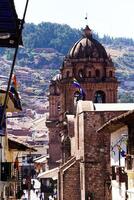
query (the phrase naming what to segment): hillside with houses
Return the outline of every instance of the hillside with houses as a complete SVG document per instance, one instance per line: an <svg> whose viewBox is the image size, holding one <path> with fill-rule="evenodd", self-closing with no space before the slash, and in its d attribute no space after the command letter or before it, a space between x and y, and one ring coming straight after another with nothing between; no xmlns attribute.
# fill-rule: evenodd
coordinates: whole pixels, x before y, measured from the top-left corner
<svg viewBox="0 0 134 200"><path fill-rule="evenodd" d="M46 47L42 46L37 41L37 25L27 24L24 30L24 39L25 45L19 48L19 52L17 57L15 69L15 73L17 78L18 86L18 90L20 94L23 110L20 114L23 117L13 120L8 119L11 122L12 126L17 127L19 122L19 126L24 128L24 123L26 128L30 129L30 127L26 125L27 120L32 129L34 121L38 121L40 117L46 118L48 111L48 90L50 81L59 71L62 65L63 60L70 48L70 45L74 43L78 38L82 32L80 30L72 29L68 26L64 25L50 23L46 24L38 25L39 30L44 31L44 36L46 40L48 40L47 35L51 35L53 30L53 45L46 43ZM134 73L134 53L133 40L129 39L123 38L114 39L107 36L101 38L96 34L92 36L102 41L103 46L106 48L107 54L111 56L113 61L116 68L116 76L119 80L120 84L118 92L118 102L134 102L134 79L133 81ZM8 81L8 78L14 54L13 49L0 49L0 66L0 83L2 88L6 89ZM59 49L56 43L57 40L61 41L61 38L66 48ZM33 43L28 43L31 36ZM71 37L67 36L67 31ZM33 32L31 32L31 28L33 28ZM26 35L28 33L31 35ZM59 30L61 31L59 34ZM9 127L10 130L10 124Z"/></svg>

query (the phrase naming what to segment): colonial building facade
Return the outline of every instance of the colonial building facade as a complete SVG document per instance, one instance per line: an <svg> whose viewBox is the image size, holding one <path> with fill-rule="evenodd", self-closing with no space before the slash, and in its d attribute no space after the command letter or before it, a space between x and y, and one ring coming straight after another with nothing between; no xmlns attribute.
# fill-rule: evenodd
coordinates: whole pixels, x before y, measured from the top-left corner
<svg viewBox="0 0 134 200"><path fill-rule="evenodd" d="M50 153L49 165L50 169L58 166L61 159L61 162L59 170L58 187L58 199L63 200L83 200L87 199L98 200L112 200L110 185L111 185L110 172L110 139L105 135L101 135L97 133L97 130L107 121L113 117L118 115L130 109L121 105L117 106L117 94L118 82L115 76L115 68L110 56L108 56L103 46L96 40L92 37L92 32L88 26L85 27L83 37L75 43L64 60L61 69L61 73L53 78L50 85L49 106L49 117L46 122L49 129L49 155Z"/></svg>

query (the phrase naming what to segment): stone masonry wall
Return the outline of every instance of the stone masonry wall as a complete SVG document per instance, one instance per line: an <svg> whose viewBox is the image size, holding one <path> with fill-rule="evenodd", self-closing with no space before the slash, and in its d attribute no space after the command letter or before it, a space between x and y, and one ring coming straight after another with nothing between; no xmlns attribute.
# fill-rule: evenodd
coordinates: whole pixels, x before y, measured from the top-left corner
<svg viewBox="0 0 134 200"><path fill-rule="evenodd" d="M64 172L62 176L63 182L62 181L63 189L63 193L60 200L79 200L81 199L80 194L80 173L79 162L77 161L66 170Z"/></svg>
<svg viewBox="0 0 134 200"><path fill-rule="evenodd" d="M59 134L60 132L60 128L56 127L52 128L49 128L49 156L50 154L49 163L49 168L51 169L58 166L60 164L56 163L56 161L60 160L62 156L61 143L61 138Z"/></svg>
<svg viewBox="0 0 134 200"><path fill-rule="evenodd" d="M98 128L99 128L107 121L115 116L119 115L122 113L120 112L85 112L84 117L84 128L85 126L84 135L84 152L85 172L85 192L86 196L90 195L94 197L94 200L110 200L112 199L111 195L110 182L110 138L109 134L105 135L100 135L96 132Z"/></svg>

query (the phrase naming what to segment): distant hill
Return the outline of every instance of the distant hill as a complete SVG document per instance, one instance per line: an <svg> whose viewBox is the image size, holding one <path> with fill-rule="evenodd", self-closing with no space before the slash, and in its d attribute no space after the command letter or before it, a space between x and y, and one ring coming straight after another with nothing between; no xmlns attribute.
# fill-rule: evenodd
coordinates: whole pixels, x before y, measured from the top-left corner
<svg viewBox="0 0 134 200"><path fill-rule="evenodd" d="M26 48L53 48L57 50L59 52L64 54L68 54L67 53L70 48L82 35L82 30L76 29L69 26L65 24L66 25L63 25L55 23L51 23L47 22L48 23L41 23L37 25L33 24L25 24L24 31L23 30L24 40L24 44ZM104 35L101 39L98 34L99 33L94 33L94 37L102 43L108 45L118 46L127 45L131 46L134 45L134 41L131 39L125 38L119 37L121 38L113 38L106 35Z"/></svg>
<svg viewBox="0 0 134 200"><path fill-rule="evenodd" d="M24 47L19 49L19 51L16 64L19 66L28 68L38 72L38 76L34 76L36 80L32 80L31 85L28 81L28 86L35 87L34 83L39 84L36 90L36 94L43 94L43 92L47 91L48 86L48 82L61 66L64 57L72 46L82 35L82 30L74 29L67 25L63 25L54 23L42 23L38 25L32 24L26 24L23 31L23 35ZM101 39L97 33L93 33L94 37L102 43L105 47L107 51L111 56L115 64L116 68L116 74L120 82L119 97L120 101L125 102L134 102L134 68L134 41L129 38L114 38L104 35ZM1 61L4 65L11 61L13 57L13 49L8 49L0 48ZM47 85L45 88L42 83L40 87L40 83L42 79L47 80ZM7 71L4 67L0 69L0 73L6 75ZM42 88L42 92L37 90Z"/></svg>

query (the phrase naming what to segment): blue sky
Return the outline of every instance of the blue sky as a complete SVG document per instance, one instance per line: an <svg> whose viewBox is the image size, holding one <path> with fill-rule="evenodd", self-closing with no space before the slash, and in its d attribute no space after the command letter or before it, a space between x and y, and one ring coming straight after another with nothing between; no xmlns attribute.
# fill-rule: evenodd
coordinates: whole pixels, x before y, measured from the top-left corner
<svg viewBox="0 0 134 200"><path fill-rule="evenodd" d="M86 23L85 20L86 12L88 15L88 24L90 28L101 35L105 34L115 37L123 36L124 37L130 37L134 39L134 0L29 0L29 4L27 13L26 18L26 22L32 22L36 24L43 22L54 22L63 24L67 24L75 28L80 28L84 27ZM18 14L21 19L24 8L26 0L14 0L16 5L16 9Z"/></svg>

